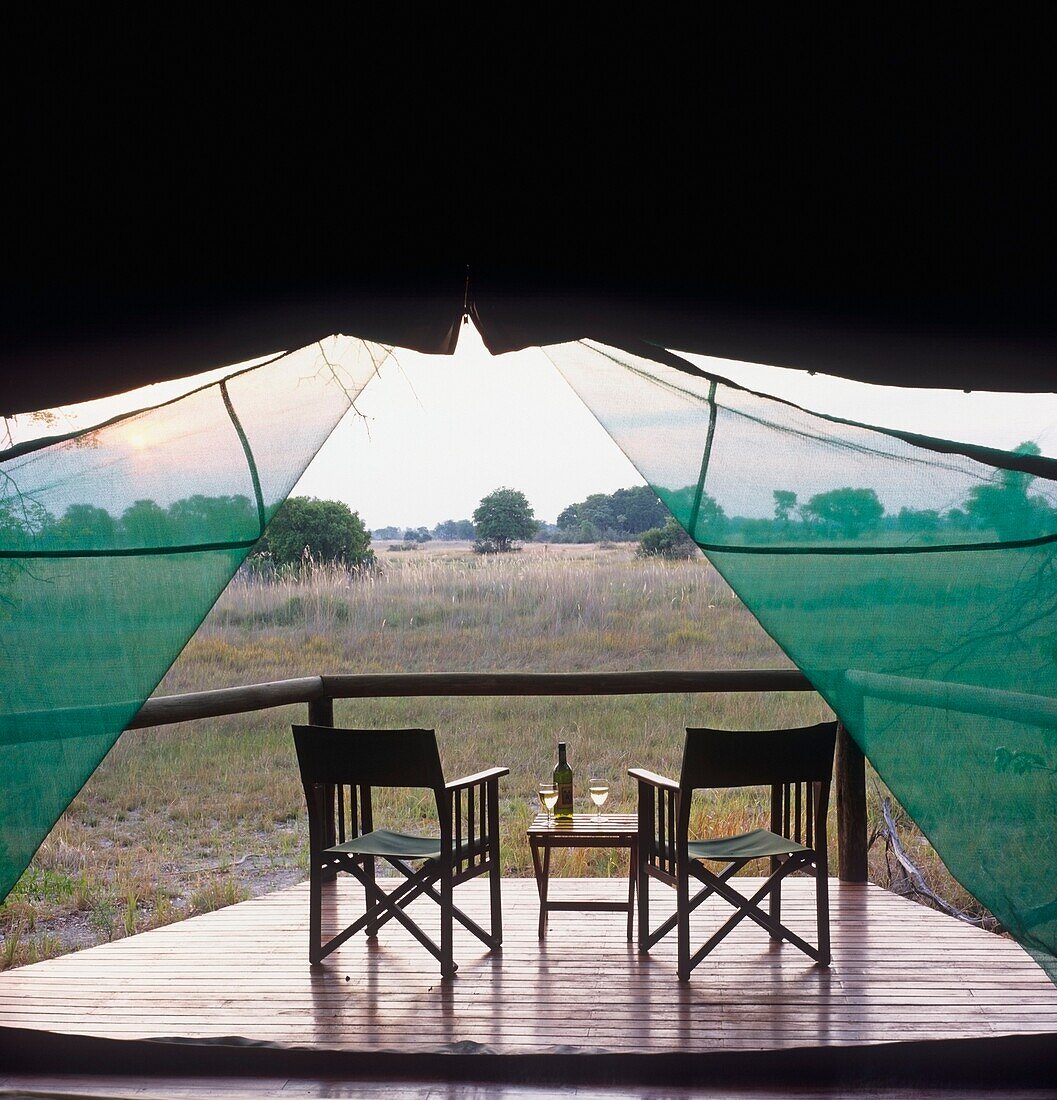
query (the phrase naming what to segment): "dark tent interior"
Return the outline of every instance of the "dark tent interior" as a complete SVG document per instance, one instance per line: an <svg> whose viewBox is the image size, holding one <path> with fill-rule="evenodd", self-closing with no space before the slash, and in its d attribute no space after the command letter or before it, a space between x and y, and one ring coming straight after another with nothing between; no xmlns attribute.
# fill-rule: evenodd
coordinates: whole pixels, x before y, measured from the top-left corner
<svg viewBox="0 0 1057 1100"><path fill-rule="evenodd" d="M1043 25L994 20L951 31L939 18L910 27L830 22L831 38L798 20L777 16L752 26L716 15L693 26L701 46L692 66L663 33L643 32L626 81L581 49L592 28L571 26L561 38L527 39L523 53L489 56L448 33L440 61L409 42L408 70L387 81L384 58L366 66L346 93L320 84L332 58L264 47L251 67L211 51L189 27L143 49L81 50L74 25L47 40L49 64L64 80L25 79L5 106L8 173L0 320L4 413L44 407L296 347L335 331L433 352L449 351L465 306L493 352L590 336L616 346L650 344L899 385L1050 391L1055 343L1050 74ZM540 79L543 60L561 70L560 83Z"/></svg>

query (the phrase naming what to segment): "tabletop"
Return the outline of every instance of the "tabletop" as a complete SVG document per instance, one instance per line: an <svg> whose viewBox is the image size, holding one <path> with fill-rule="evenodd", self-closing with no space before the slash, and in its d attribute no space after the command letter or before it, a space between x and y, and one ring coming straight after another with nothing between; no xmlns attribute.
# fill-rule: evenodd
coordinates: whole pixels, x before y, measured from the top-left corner
<svg viewBox="0 0 1057 1100"><path fill-rule="evenodd" d="M582 814L574 814L571 822L550 822L546 813L538 812L527 830L528 837L542 837L546 836L588 838L593 837L618 837L625 838L638 835L638 814L603 814L597 817L594 813Z"/></svg>

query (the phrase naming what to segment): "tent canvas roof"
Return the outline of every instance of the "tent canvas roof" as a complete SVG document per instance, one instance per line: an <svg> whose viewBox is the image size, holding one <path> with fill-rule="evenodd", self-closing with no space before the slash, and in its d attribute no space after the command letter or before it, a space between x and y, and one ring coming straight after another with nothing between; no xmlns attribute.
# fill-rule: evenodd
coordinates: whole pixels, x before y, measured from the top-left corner
<svg viewBox="0 0 1057 1100"><path fill-rule="evenodd" d="M491 351L591 337L613 346L660 346L887 383L982 389L1051 390L1057 339L1057 270L1047 124L1054 93L1045 27L1001 21L961 27L954 43L942 21L842 31L832 45L801 20L770 13L765 24L716 16L703 28L694 62L682 75L670 33L657 51L636 27L635 54L614 52L603 83L590 64L598 30L547 37L545 53L517 56L506 41L493 53L442 33L440 62L409 43L405 68L342 55L344 80L319 82L329 57L258 50L243 66L225 49L214 60L193 33L194 78L187 74L188 40L179 29L131 49L88 49L71 26L65 38L38 28L55 80L42 81L33 66L18 86L4 147L17 170L5 174L4 294L0 295L0 414L50 407L299 347L337 331L429 352L450 352L464 307L472 312ZM481 82L482 65L504 78L496 95ZM563 74L559 86L540 69L547 56ZM31 36L19 40L22 57L34 57Z"/></svg>

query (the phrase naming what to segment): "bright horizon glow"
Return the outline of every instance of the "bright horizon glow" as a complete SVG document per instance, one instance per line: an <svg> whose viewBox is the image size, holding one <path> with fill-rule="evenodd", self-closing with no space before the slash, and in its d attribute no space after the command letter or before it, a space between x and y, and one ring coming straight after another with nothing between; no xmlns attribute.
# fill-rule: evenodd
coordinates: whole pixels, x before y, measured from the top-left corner
<svg viewBox="0 0 1057 1100"><path fill-rule="evenodd" d="M447 519L469 519L483 496L501 486L524 491L538 519L554 522L563 508L592 494L645 483L539 348L492 357L473 324L464 324L453 356L430 356L399 348L383 365L303 475L292 493L347 501L369 528L434 526Z"/></svg>

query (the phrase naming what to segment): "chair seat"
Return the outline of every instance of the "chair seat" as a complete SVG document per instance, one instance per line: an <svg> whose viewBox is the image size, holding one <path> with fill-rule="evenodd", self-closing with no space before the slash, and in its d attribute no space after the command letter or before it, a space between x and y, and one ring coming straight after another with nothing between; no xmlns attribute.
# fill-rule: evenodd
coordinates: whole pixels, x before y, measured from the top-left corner
<svg viewBox="0 0 1057 1100"><path fill-rule="evenodd" d="M765 829L761 828L728 837L699 841L690 841L686 847L691 858L728 861L786 855L810 850L806 846Z"/></svg>
<svg viewBox="0 0 1057 1100"><path fill-rule="evenodd" d="M441 850L440 839L398 833L383 829L379 829L326 849L326 852L363 855L402 859L440 859Z"/></svg>

